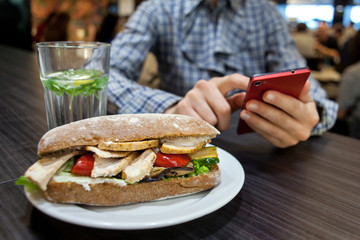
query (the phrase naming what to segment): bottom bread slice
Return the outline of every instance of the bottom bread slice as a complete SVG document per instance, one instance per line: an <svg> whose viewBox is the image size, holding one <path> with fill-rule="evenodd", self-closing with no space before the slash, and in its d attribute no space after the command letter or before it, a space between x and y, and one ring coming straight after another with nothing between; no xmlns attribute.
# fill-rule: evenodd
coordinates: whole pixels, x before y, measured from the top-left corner
<svg viewBox="0 0 360 240"><path fill-rule="evenodd" d="M207 174L186 178L182 178L163 180L152 182L147 182L122 186L112 183L106 183L90 184L90 189L86 189L81 185L74 182L60 182L50 181L45 192L46 198L50 201L60 203L68 203L101 206L111 206L135 203L175 197L203 191L215 187L220 181L220 170L216 164Z"/></svg>

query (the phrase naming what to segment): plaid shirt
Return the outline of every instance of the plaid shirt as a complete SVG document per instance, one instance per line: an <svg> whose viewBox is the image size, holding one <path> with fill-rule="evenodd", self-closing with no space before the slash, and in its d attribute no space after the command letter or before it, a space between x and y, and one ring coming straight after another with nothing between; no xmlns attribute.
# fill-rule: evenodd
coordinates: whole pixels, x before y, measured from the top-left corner
<svg viewBox="0 0 360 240"><path fill-rule="evenodd" d="M195 84L198 80L238 73L248 76L255 74L302 67L306 65L305 61L299 54L294 43L289 34L287 25L274 4L267 0L219 0L216 8L212 7L208 0L150 0L141 4L126 25L125 30L116 36L112 43L110 79L108 87L109 99L119 107L119 113L163 112L169 107L181 99ZM312 82L311 93L318 106L323 109L320 123L314 128L312 134L320 134L331 127L335 122L337 110L337 104L327 99L326 94L316 81L310 77ZM152 89L135 83L139 77L145 59L149 51L153 52L157 58L159 65L159 73L161 81L159 89Z"/></svg>

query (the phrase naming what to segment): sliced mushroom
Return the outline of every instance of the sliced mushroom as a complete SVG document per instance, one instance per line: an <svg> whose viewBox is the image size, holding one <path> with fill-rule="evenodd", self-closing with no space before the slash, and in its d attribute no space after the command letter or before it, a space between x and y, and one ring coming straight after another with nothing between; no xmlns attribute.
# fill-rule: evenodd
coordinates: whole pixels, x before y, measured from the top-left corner
<svg viewBox="0 0 360 240"><path fill-rule="evenodd" d="M180 176L193 172L193 168L187 167L173 167L169 168L157 167L153 167L153 168L148 176L143 179L142 182L148 182L157 181L161 180L164 176L175 177Z"/></svg>
<svg viewBox="0 0 360 240"><path fill-rule="evenodd" d="M185 167L172 167L167 169L168 171L169 172L165 173L165 176L171 176L173 177L180 176L193 172L193 168Z"/></svg>

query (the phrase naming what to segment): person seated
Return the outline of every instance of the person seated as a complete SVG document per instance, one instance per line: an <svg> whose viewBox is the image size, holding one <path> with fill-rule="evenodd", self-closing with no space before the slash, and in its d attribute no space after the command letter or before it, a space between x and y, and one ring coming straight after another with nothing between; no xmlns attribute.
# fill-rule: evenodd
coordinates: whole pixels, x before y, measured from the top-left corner
<svg viewBox="0 0 360 240"><path fill-rule="evenodd" d="M337 41L335 37L331 36L329 32L329 28L325 24L321 24L318 28L316 34L316 41L314 46L316 50L318 50L321 54L325 56L325 60L326 64L333 65L334 65L340 62L339 50ZM326 63L327 58L331 58L329 60L331 61L327 62Z"/></svg>
<svg viewBox="0 0 360 240"><path fill-rule="evenodd" d="M300 53L306 60L307 66L312 70L320 70L320 66L323 62L323 60L315 49L315 42L316 40L312 32L309 31L306 24L304 23L298 23L296 27L296 31L292 34L292 36L295 42L297 48Z"/></svg>
<svg viewBox="0 0 360 240"><path fill-rule="evenodd" d="M351 48L352 58L353 64L346 68L342 76L338 96L339 109L337 117L337 121L332 131L349 136L360 139L360 29L354 37Z"/></svg>
<svg viewBox="0 0 360 240"><path fill-rule="evenodd" d="M67 41L68 39L68 27L70 20L70 16L68 13L64 12L60 12L55 14L44 28L43 38L39 40L44 41Z"/></svg>
<svg viewBox="0 0 360 240"><path fill-rule="evenodd" d="M293 38L296 44L298 50L303 57L308 58L313 58L317 55L316 54L314 46L315 44L315 40L314 36L310 33L309 32L306 24L304 23L298 23L296 28L296 32L293 34Z"/></svg>
<svg viewBox="0 0 360 240"><path fill-rule="evenodd" d="M275 4L267 0L251 1L227 0L208 0L158 1L153 0L143 2L131 17L124 30L115 37L112 43L110 64L111 68L108 89L109 100L118 106L118 113L138 113L151 112L181 114L202 118L222 131L229 128L232 113L241 108L243 103L250 76L254 74L305 67L306 63L297 50L288 30L287 25L278 11ZM327 98L326 93L311 76L303 89L299 99L274 91L267 91L263 96L264 101L250 100L247 110L242 110L240 116L249 126L275 146L283 148L295 145L301 141L307 140L310 136L322 134L334 124L336 118L337 104ZM161 81L158 89L142 86L136 83L149 50L157 57Z"/></svg>

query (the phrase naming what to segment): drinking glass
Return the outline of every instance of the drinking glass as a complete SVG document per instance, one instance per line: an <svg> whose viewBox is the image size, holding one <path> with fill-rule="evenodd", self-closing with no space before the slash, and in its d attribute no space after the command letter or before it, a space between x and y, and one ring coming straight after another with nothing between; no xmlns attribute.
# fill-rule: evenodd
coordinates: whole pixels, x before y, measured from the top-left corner
<svg viewBox="0 0 360 240"><path fill-rule="evenodd" d="M76 42L67 41L63 42L43 42L36 44L40 76L44 91L44 96L48 129L82 119L103 115L106 115L107 107L107 85L109 74L110 50L110 44L97 42Z"/></svg>

